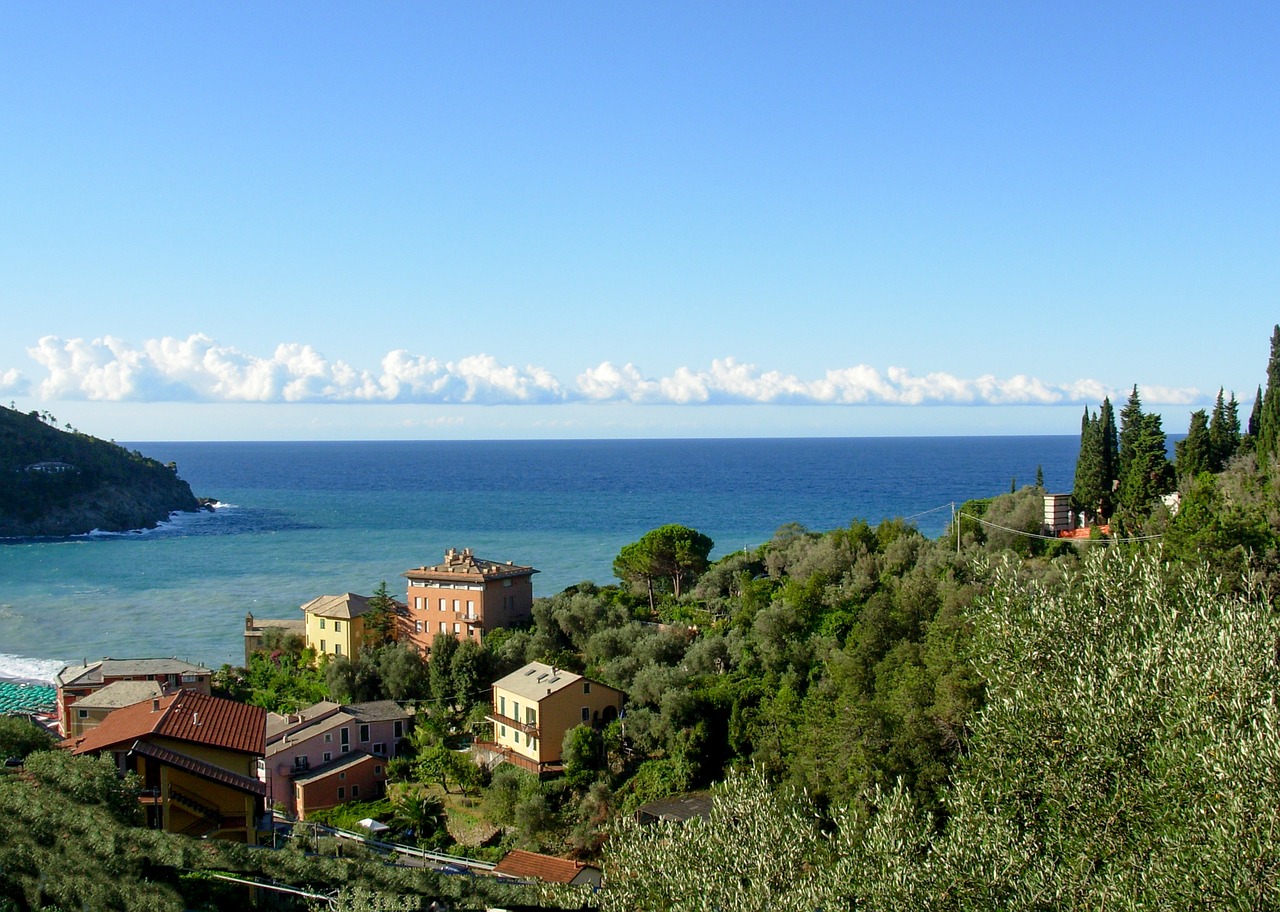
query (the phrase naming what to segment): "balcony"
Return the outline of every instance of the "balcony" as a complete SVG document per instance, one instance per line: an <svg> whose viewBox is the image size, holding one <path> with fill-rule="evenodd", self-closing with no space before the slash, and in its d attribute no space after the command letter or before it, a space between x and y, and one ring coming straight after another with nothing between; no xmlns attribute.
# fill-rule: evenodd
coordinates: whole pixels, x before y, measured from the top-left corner
<svg viewBox="0 0 1280 912"><path fill-rule="evenodd" d="M534 738L541 739L540 729L534 724L525 723L496 712L492 712L486 715L486 720L507 726Z"/></svg>

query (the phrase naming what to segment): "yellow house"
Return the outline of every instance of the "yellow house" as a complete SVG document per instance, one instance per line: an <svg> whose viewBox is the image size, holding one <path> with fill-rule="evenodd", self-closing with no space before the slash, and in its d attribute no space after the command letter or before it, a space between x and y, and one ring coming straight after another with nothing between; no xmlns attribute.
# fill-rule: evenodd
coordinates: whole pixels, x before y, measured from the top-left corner
<svg viewBox="0 0 1280 912"><path fill-rule="evenodd" d="M355 662L365 637L365 616L370 610L370 598L348 592L341 595L329 595L321 596L301 606L305 616L305 636L307 645L319 655L345 656Z"/></svg>
<svg viewBox="0 0 1280 912"><path fill-rule="evenodd" d="M621 691L571 672L538 662L533 662L492 684L492 712L486 717L494 724L494 745L504 759L538 773L552 771L560 767L562 746L566 733L576 726L584 724L599 727L617 719L622 709L624 695Z"/></svg>
<svg viewBox="0 0 1280 912"><path fill-rule="evenodd" d="M265 751L266 710L191 691L179 691L115 710L80 738L68 744L74 754L113 755L121 772L136 772L142 781L141 801L147 806L151 824L169 831L199 837L214 837L255 844L259 820L263 815L266 786L256 775Z"/></svg>

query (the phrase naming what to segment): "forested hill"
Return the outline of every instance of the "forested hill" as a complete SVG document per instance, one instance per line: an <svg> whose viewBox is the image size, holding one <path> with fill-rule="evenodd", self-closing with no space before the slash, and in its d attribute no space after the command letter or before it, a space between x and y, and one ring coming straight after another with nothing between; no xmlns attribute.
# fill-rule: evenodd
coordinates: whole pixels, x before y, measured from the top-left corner
<svg viewBox="0 0 1280 912"><path fill-rule="evenodd" d="M152 527L175 511L195 511L201 507L187 483L178 477L175 465L165 465L112 443L78 432L55 428L52 416L0 407L0 537L59 536L82 534L95 530L118 531Z"/></svg>

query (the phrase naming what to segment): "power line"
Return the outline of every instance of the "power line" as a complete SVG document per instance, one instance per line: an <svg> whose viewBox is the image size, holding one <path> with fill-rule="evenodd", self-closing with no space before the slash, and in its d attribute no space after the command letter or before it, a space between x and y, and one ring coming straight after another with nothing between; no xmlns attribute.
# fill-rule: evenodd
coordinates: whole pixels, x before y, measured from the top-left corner
<svg viewBox="0 0 1280 912"><path fill-rule="evenodd" d="M991 528L1034 539L1053 541L1068 541L1082 543L1126 543L1158 540L1162 538L1162 534L1121 538L1079 539L1065 539L1054 536L1028 532L992 523L976 516L958 512L957 515L970 519L986 527Z"/></svg>

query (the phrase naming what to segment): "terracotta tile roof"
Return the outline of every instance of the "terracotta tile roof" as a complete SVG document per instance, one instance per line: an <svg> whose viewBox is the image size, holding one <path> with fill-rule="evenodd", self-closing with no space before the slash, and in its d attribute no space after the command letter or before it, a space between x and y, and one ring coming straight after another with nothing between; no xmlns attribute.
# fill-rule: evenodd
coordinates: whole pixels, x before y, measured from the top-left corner
<svg viewBox="0 0 1280 912"><path fill-rule="evenodd" d="M551 883L570 884L585 869L593 867L581 862L520 850L511 850L493 869L495 873L517 878L532 878Z"/></svg>
<svg viewBox="0 0 1280 912"><path fill-rule="evenodd" d="M266 713L263 709L221 698L203 695L193 691L179 691L173 694L118 709L112 712L96 727L79 740L73 751L78 754L99 751L151 735L155 735L252 754L264 754Z"/></svg>

